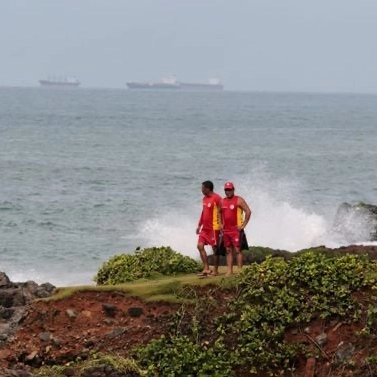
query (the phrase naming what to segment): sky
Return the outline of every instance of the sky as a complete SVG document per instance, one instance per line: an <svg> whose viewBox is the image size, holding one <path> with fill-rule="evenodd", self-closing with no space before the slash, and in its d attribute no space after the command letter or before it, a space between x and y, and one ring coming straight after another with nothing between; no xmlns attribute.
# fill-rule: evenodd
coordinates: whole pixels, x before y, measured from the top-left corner
<svg viewBox="0 0 377 377"><path fill-rule="evenodd" d="M377 93L377 0L143 0L0 0L0 86L38 86L38 80L50 76L77 76L85 87L126 88L126 81L159 81L161 77L174 74L180 81L203 81L213 77L221 78L227 90Z"/></svg>

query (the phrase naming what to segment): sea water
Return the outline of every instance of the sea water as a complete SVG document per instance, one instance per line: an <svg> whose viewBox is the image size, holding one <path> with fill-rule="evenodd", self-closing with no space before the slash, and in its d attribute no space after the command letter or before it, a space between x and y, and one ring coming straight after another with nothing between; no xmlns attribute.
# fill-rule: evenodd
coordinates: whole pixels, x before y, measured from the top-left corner
<svg viewBox="0 0 377 377"><path fill-rule="evenodd" d="M317 245L338 246L350 243L362 243L368 239L365 224L351 223L356 231L351 241L346 234L333 233L332 227L337 208L343 202L358 202L377 203L377 95L354 94L257 93L249 92L186 92L89 89L62 90L37 88L0 88L0 271L4 271L15 281L34 280L39 283L48 281L56 285L89 284L104 261L116 254L133 252L136 247L169 246L182 253L197 258L195 230L201 209L201 181L212 180L218 193L223 195L222 185L228 180L234 182L236 193L244 198L252 208L252 216L246 231L250 244L295 251Z"/></svg>

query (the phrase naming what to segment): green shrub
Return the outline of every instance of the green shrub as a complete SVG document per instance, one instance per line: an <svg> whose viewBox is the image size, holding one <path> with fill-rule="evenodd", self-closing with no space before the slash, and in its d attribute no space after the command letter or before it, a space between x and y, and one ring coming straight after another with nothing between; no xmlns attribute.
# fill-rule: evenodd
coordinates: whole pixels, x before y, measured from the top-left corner
<svg viewBox="0 0 377 377"><path fill-rule="evenodd" d="M208 376L221 377L229 377L234 376L230 359L227 355L222 341L217 342L210 348L206 343L198 344L186 336L179 336L168 338L162 336L160 339L154 340L145 347L141 348L136 351L138 361L142 368L147 370L147 377L177 377L181 376L190 377L204 377Z"/></svg>
<svg viewBox="0 0 377 377"><path fill-rule="evenodd" d="M148 279L154 278L158 275L174 275L182 273L192 273L201 270L201 264L188 256L184 256L168 247L155 247L151 248L147 248L141 251L137 250L134 254L123 254L114 256L104 263L97 273L94 280L99 285L110 285L119 284L132 281L143 278Z"/></svg>
<svg viewBox="0 0 377 377"><path fill-rule="evenodd" d="M227 315L223 316L218 330L223 337L232 340L231 344L237 345L232 350L240 365L244 364L251 371L264 371L272 375L291 369L297 354L303 352L302 347L286 343L284 339L285 331L290 327L299 327L304 326L318 316L326 320L334 316L347 319L358 320L361 312L360 306L353 297L352 293L375 282L371 277L376 267L364 257L351 255L346 255L336 258L328 258L322 253L306 252L286 262L283 258L275 258L267 257L266 261L260 264L252 264L241 273L238 281L240 294L232 303Z"/></svg>

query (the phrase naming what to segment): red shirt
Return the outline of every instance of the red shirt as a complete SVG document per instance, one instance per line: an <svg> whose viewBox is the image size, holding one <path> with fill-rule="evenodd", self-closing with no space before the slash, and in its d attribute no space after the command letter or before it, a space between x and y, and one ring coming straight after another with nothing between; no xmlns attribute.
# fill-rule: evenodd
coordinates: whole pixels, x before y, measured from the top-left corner
<svg viewBox="0 0 377 377"><path fill-rule="evenodd" d="M238 196L234 196L231 198L225 197L222 201L222 212L223 228L224 232L228 232L237 231L239 226L243 223L243 211L238 205Z"/></svg>
<svg viewBox="0 0 377 377"><path fill-rule="evenodd" d="M222 198L216 193L212 193L212 196L203 196L203 207L201 216L199 222L199 226L203 225L202 226L202 230L220 230L219 214L219 210L221 207Z"/></svg>

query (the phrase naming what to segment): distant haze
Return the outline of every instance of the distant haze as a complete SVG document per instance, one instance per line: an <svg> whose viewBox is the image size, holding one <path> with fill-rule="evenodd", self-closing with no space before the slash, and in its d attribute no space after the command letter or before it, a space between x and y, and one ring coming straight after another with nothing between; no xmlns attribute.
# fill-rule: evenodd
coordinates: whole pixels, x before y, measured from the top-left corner
<svg viewBox="0 0 377 377"><path fill-rule="evenodd" d="M375 39L377 35L377 0L231 0L32 0L0 0L0 86L37 86L38 80L51 75L77 76L85 87L126 88L125 81L141 81L158 80L163 76L174 74L182 81L203 81L211 77L220 77L228 90L343 92L356 92L377 93L377 52Z"/></svg>

